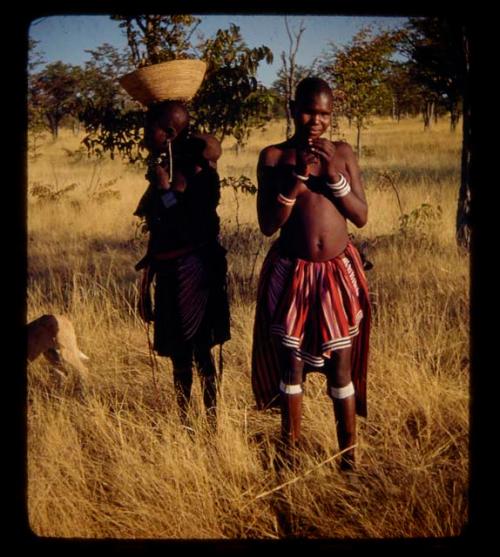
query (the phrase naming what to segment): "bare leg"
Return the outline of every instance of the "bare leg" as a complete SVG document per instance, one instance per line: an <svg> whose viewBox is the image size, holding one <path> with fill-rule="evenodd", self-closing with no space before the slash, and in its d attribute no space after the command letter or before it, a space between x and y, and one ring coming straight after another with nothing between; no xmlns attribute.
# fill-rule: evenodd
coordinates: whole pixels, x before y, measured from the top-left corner
<svg viewBox="0 0 500 557"><path fill-rule="evenodd" d="M356 442L356 419L355 398L354 391L351 380L351 347L334 352L327 368L329 394L333 401L334 413L336 420L337 435L340 451L353 446ZM342 470L352 470L355 466L355 450L353 448L346 451L341 457L340 466Z"/></svg>
<svg viewBox="0 0 500 557"><path fill-rule="evenodd" d="M194 355L200 377L201 384L206 415L209 426L212 431L215 431L217 426L217 389L216 370L213 358L209 347L195 347Z"/></svg>
<svg viewBox="0 0 500 557"><path fill-rule="evenodd" d="M291 350L282 347L280 351L281 373L280 395L281 409L281 437L286 447L295 447L299 438L301 430L302 406L303 395L302 391L303 375L303 362L296 358Z"/></svg>
<svg viewBox="0 0 500 557"><path fill-rule="evenodd" d="M340 451L352 446L356 443L355 397L353 395L343 399L338 400L334 399L334 411L337 418L337 433ZM355 467L355 449L353 448L345 452L341 457L340 466L342 470L353 470Z"/></svg>
<svg viewBox="0 0 500 557"><path fill-rule="evenodd" d="M174 387L180 418L183 425L187 425L187 417L191 393L192 383L192 349L186 345L172 355L174 384Z"/></svg>

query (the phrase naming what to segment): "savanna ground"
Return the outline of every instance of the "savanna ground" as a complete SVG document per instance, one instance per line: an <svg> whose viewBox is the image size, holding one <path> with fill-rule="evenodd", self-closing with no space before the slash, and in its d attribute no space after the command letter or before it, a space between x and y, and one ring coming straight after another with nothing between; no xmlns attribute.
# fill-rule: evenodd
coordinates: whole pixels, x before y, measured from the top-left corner
<svg viewBox="0 0 500 557"><path fill-rule="evenodd" d="M175 406L170 362L162 358L153 378L146 331L136 311L139 276L133 266L144 254L146 238L139 232L133 211L146 185L143 170L125 165L121 160L89 160L79 146L79 138L64 129L56 142L47 137L29 155L28 212L28 320L50 312L65 312L74 322L81 348L90 358L90 387L83 399L70 382L58 385L42 358L28 367L28 475L27 504L30 526L37 535L75 538L271 539L283 536L282 510L286 508L293 534L311 539L444 537L460 535L468 519L468 373L468 309L469 259L455 247L454 228L460 165L461 136L443 121L424 133L421 121L379 119L365 134L361 162L369 208L369 224L353 233L368 243L373 269L367 272L374 310L368 383L368 419L358 419L358 482L344 480L331 457L338 452L332 408L321 374L308 376L302 430L307 445L299 471L277 478L272 464L279 427L279 413L255 411L250 382L250 359L257 276L270 240L262 237L256 223L255 196L225 187L220 207L222 242L228 250L233 339L224 345L224 368L219 409L219 428L215 438L206 434L198 382L194 382L192 422L194 435L181 428ZM255 182L255 165L260 148L283 137L285 124L276 121L265 131L254 131L247 146L238 153L228 141L218 168L222 177L246 175ZM342 123L342 137L353 143L355 132Z"/></svg>

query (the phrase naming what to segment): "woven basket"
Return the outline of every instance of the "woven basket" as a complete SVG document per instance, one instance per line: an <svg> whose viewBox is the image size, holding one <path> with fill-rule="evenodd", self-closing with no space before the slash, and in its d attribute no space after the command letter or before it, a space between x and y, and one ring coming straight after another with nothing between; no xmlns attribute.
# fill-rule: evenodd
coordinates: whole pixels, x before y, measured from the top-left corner
<svg viewBox="0 0 500 557"><path fill-rule="evenodd" d="M147 106L153 103L168 100L175 100L188 101L195 95L203 80L206 69L206 63L200 60L183 59L185 60L174 60L143 67L123 76L119 80L120 85L126 90L129 95L142 104Z"/></svg>

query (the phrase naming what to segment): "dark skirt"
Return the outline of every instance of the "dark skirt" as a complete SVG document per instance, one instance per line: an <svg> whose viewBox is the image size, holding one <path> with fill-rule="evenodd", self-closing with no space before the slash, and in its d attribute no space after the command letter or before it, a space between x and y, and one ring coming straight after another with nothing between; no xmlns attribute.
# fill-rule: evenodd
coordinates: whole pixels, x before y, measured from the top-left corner
<svg viewBox="0 0 500 557"><path fill-rule="evenodd" d="M155 279L154 308L154 348L160 356L171 356L175 349L188 342L211 348L230 339L230 321L227 291L227 273L226 250L217 242L172 260L156 262L154 267Z"/></svg>

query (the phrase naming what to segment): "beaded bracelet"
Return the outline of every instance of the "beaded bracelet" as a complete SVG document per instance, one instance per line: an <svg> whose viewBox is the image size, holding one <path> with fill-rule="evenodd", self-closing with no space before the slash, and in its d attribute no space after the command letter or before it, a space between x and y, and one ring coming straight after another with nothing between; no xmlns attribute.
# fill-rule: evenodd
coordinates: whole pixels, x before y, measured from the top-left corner
<svg viewBox="0 0 500 557"><path fill-rule="evenodd" d="M343 174L339 172L341 177L338 182L332 183L326 182L327 187L331 190L334 197L343 197L347 195L351 190L350 184L349 183Z"/></svg>
<svg viewBox="0 0 500 557"><path fill-rule="evenodd" d="M277 200L280 204L291 207L296 203L296 199L291 199L286 197L281 193L280 192L277 196Z"/></svg>

